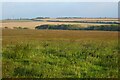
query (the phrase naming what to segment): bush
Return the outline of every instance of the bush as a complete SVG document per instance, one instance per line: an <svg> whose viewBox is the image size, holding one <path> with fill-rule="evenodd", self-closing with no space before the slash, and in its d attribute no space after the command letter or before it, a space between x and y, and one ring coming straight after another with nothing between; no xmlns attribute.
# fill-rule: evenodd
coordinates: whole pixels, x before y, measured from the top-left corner
<svg viewBox="0 0 120 80"><path fill-rule="evenodd" d="M35 29L47 29L60 30L96 30L109 31L120 31L120 27L119 29L118 25L108 25L94 26L85 27L81 27L78 25L72 25L63 24L59 25L44 25L36 26Z"/></svg>
<svg viewBox="0 0 120 80"><path fill-rule="evenodd" d="M8 29L8 27L3 27L6 29Z"/></svg>
<svg viewBox="0 0 120 80"><path fill-rule="evenodd" d="M25 28L20 27L13 27L13 29L30 29L26 27L23 27Z"/></svg>

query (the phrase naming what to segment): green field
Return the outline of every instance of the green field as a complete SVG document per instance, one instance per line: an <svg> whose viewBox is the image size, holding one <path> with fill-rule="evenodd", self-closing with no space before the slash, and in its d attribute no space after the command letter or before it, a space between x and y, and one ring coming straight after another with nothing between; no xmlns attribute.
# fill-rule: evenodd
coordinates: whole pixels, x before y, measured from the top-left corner
<svg viewBox="0 0 120 80"><path fill-rule="evenodd" d="M4 29L3 32L3 46L2 51L3 49L2 56L2 72L3 78L118 78L118 53L119 49L118 40L118 32L112 31L111 32L107 31L78 31L70 30L72 31L66 30L67 31L61 30L62 31L56 30L14 30Z"/></svg>

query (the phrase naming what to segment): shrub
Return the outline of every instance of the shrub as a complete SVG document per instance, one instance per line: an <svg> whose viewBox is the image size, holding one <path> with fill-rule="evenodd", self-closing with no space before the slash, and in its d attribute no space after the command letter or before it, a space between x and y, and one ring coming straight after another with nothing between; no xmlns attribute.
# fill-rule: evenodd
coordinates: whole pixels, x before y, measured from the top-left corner
<svg viewBox="0 0 120 80"><path fill-rule="evenodd" d="M82 27L81 27L77 25L76 25L63 24L59 25L44 25L36 26L35 29L47 29L60 30L96 30L109 31L120 31L120 27L119 29L118 25L106 25L96 26Z"/></svg>

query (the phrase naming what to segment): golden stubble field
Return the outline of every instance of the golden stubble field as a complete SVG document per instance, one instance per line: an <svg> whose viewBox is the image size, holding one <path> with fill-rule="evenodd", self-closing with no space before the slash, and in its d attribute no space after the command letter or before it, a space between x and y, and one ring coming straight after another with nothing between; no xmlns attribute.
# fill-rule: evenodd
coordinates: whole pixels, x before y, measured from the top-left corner
<svg viewBox="0 0 120 80"><path fill-rule="evenodd" d="M39 19L43 21L42 22L40 21L33 21L27 20L29 21L25 20L22 21L21 19L21 21L17 20L19 21L15 20L5 20L1 22L0 23L1 24L3 25L1 26L0 27L4 28L5 27L9 27L7 28L13 29L15 27L27 28L31 29L35 29L36 26L46 24L73 24L80 25L80 27L87 27L93 25L110 25L108 24L100 24L86 23L82 23L68 22L47 22L47 20L53 20L68 21L93 21L94 22L101 21L108 22L106 21L117 22L118 20L119 19L109 18L111 19L107 18L100 18L102 19L96 18L90 18L76 19L55 19L53 18L49 19Z"/></svg>
<svg viewBox="0 0 120 80"><path fill-rule="evenodd" d="M47 24L55 24L53 25L57 24L55 25L60 24L73 24L80 25L80 27L85 27L93 25L105 25L103 24L96 24L82 23L75 23L61 22L8 22L6 23L2 23L2 27L4 28L5 27L9 27L7 28L13 29L15 27L20 27L24 28L35 29L35 27L40 25Z"/></svg>

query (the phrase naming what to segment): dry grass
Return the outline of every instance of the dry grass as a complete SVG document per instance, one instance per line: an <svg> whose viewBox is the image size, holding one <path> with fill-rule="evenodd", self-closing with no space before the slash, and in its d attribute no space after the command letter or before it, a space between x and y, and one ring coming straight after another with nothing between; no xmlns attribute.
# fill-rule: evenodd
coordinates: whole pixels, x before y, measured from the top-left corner
<svg viewBox="0 0 120 80"><path fill-rule="evenodd" d="M66 30L19 30L5 29L1 32L3 32L2 36L3 40L3 45L17 42L24 41L34 41L49 40L55 41L62 40L66 40L64 41L71 40L79 41L84 40L82 41L87 40L94 40L92 41L99 40L105 41L109 40L107 41L113 40L117 40L118 36L118 32L100 31L82 31Z"/></svg>

